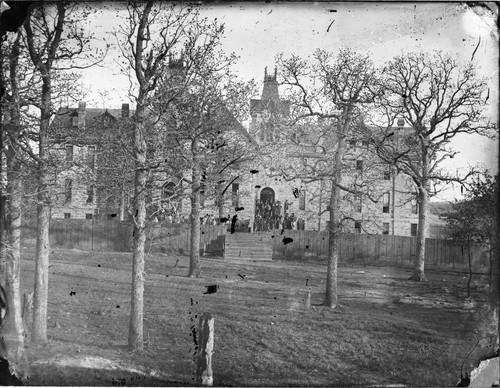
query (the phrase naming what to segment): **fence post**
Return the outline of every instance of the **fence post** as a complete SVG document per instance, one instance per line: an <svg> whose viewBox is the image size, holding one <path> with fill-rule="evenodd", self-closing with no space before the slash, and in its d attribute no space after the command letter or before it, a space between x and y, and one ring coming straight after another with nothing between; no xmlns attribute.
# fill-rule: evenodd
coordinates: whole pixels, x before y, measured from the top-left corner
<svg viewBox="0 0 500 388"><path fill-rule="evenodd" d="M196 379L196 385L213 386L212 358L214 343L214 319L210 313L205 313L200 318L199 326L198 357Z"/></svg>

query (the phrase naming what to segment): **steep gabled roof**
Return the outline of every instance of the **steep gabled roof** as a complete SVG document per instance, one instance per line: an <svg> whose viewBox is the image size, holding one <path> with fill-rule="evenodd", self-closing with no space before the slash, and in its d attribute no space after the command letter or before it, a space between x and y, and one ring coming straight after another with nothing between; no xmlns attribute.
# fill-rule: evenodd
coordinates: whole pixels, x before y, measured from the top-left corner
<svg viewBox="0 0 500 388"><path fill-rule="evenodd" d="M63 107L56 112L51 124L51 137L53 141L67 141L69 140L81 142L91 142L103 136L105 131L102 131L107 125L115 123L122 119L122 109L75 108ZM74 118L78 118L83 112L85 116L84 120L85 124L83 127L77 125L73 125Z"/></svg>

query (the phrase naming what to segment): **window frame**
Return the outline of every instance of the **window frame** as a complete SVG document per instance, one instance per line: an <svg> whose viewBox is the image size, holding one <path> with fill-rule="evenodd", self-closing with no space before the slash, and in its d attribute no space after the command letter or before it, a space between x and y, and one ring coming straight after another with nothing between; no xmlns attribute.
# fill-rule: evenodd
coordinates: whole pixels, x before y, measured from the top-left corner
<svg viewBox="0 0 500 388"><path fill-rule="evenodd" d="M383 195L383 203L382 212L388 214L390 213L390 207L391 203L390 192L385 192ZM387 198L387 202L386 200Z"/></svg>
<svg viewBox="0 0 500 388"><path fill-rule="evenodd" d="M355 194L354 199L354 211L357 213L362 213L362 195L360 194Z"/></svg>
<svg viewBox="0 0 500 388"><path fill-rule="evenodd" d="M300 190L299 191L299 210L304 211L306 210L306 190L302 189Z"/></svg>
<svg viewBox="0 0 500 388"><path fill-rule="evenodd" d="M71 167L73 163L74 159L74 145L65 145L65 163L67 167Z"/></svg>
<svg viewBox="0 0 500 388"><path fill-rule="evenodd" d="M65 202L67 203L72 201L72 189L73 183L72 179L67 178L65 181L64 185L65 187Z"/></svg>
<svg viewBox="0 0 500 388"><path fill-rule="evenodd" d="M240 200L239 189L240 191L240 186L239 182L233 182L231 185L231 206L235 209L239 207Z"/></svg>
<svg viewBox="0 0 500 388"><path fill-rule="evenodd" d="M87 187L87 196L86 203L89 204L93 204L94 202L94 188L95 190L94 184L89 184Z"/></svg>

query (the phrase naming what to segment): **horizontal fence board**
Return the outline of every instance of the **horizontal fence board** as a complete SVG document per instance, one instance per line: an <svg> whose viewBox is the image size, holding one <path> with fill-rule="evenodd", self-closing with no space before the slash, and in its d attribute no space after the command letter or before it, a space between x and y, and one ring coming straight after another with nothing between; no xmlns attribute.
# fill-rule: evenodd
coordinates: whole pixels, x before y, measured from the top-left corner
<svg viewBox="0 0 500 388"><path fill-rule="evenodd" d="M408 267L413 266L416 259L416 237L402 236L359 234L341 233L339 249L340 255L339 262L347 264L380 265L394 265ZM273 246L273 260L324 261L328 259L328 232L322 232L303 230L287 230L281 235L279 230L274 230L275 239ZM468 252L465 244L452 240L437 239L427 238L426 243L426 267L446 268L466 271L468 267ZM486 248L475 244L471 249L471 259L473 270L483 272L488 269L489 265L488 253ZM293 243L283 244L283 237L293 238Z"/></svg>
<svg viewBox="0 0 500 388"><path fill-rule="evenodd" d="M131 252L133 244L133 228L130 223L108 220L52 220L50 228L50 245L64 248L91 251ZM416 237L383 235L355 234L341 233L339 242L340 262L346 264L413 266L416 258ZM274 260L323 261L328 259L328 231L288 230L274 230L263 236L271 239ZM146 251L188 255L189 253L191 231L189 224L161 224L147 228ZM467 271L469 250L465 244L451 240L428 238L426 242L426 266ZM200 231L200 253L208 252L216 256L223 256L226 230L226 225L203 225ZM472 266L474 271L488 272L490 262L487 248L475 245L470 248ZM32 226L22 226L22 239L33 241L36 237L36 228ZM292 239L290 243L284 244L284 239Z"/></svg>
<svg viewBox="0 0 500 388"><path fill-rule="evenodd" d="M131 223L109 220L51 220L50 231L50 245L70 249L78 249L87 251L120 252L131 252L133 247L133 227ZM189 254L190 224L160 224L146 228L146 251L176 254ZM226 227L222 225L202 225L200 236L200 247L203 252L206 247L215 241L211 249L217 251L222 255L224 240L217 237L224 236ZM25 225L22 229L22 236L25 241L36 239L36 226Z"/></svg>

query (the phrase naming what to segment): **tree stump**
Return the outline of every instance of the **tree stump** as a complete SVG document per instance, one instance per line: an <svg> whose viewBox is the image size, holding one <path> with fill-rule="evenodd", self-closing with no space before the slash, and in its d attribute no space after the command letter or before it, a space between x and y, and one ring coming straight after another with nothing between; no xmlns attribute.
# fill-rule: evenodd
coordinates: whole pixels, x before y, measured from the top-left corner
<svg viewBox="0 0 500 388"><path fill-rule="evenodd" d="M198 357L197 363L196 384L204 386L213 386L212 358L214 343L214 319L210 313L205 313L200 318L199 324Z"/></svg>

